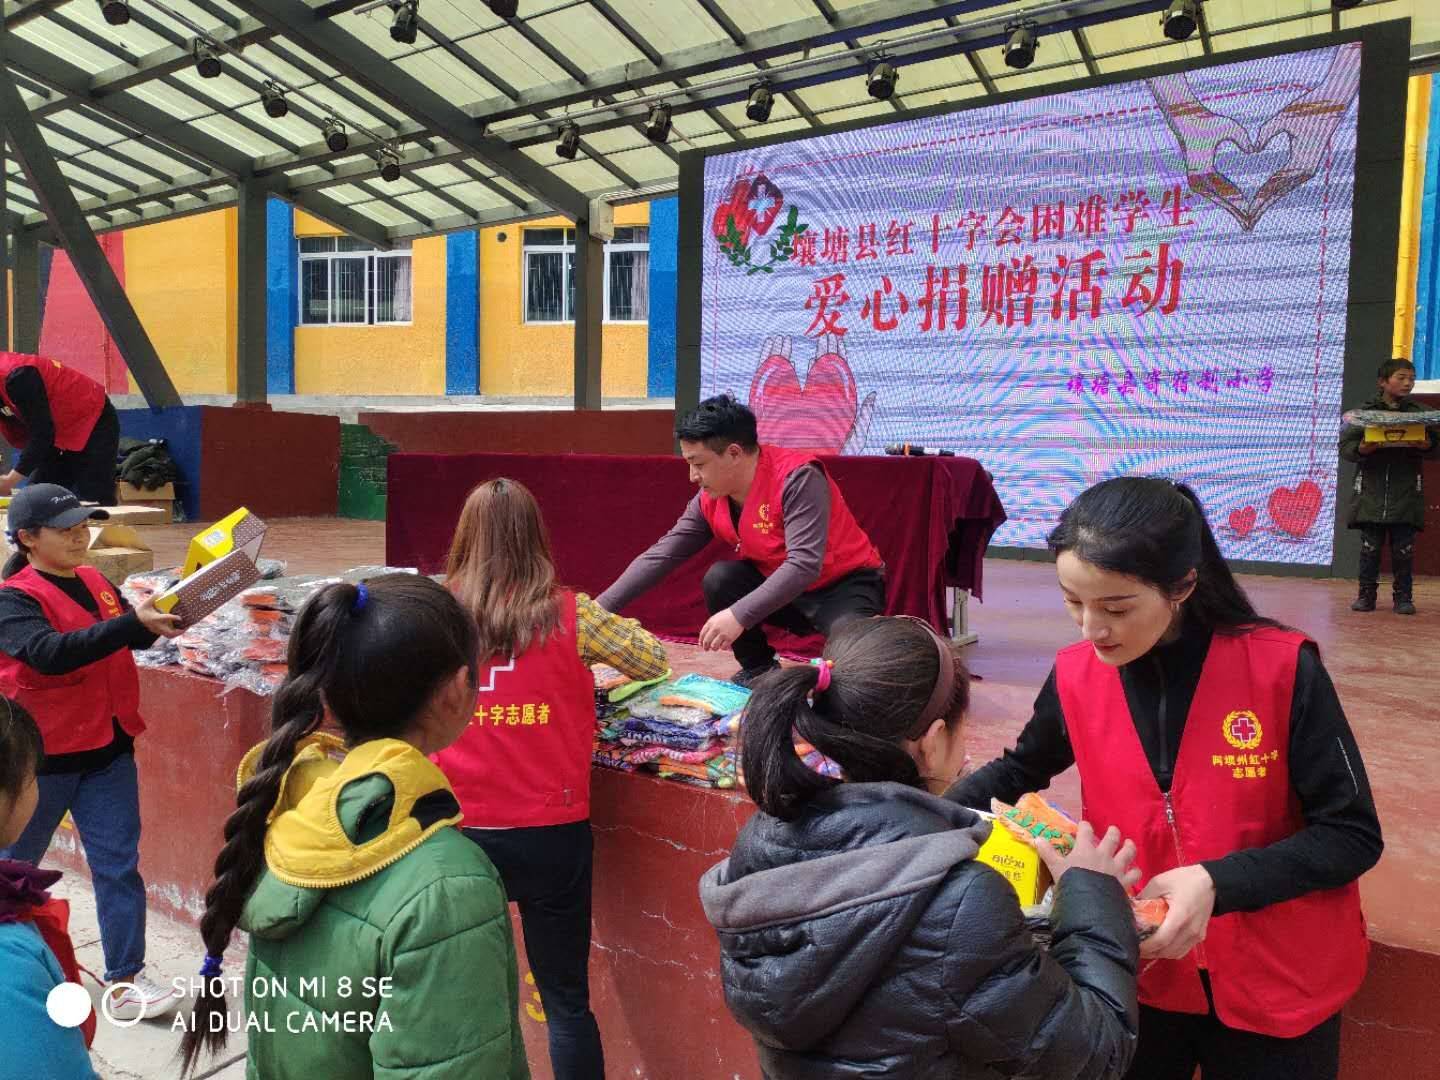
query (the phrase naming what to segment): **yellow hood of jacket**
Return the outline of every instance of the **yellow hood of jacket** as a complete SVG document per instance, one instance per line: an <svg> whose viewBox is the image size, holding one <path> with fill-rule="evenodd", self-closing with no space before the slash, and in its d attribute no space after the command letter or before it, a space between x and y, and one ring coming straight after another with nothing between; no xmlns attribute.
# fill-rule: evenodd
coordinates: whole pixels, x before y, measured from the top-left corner
<svg viewBox="0 0 1440 1080"><path fill-rule="evenodd" d="M352 884L376 873L403 857L439 830L458 824L464 816L459 810L424 827L412 814L417 802L440 791L454 795L443 772L409 743L394 739L371 740L348 750L341 739L324 732L302 739L293 762L282 779L280 791L268 815L264 851L267 865L273 876L290 885L308 888L334 888ZM341 819L340 800L348 785L380 776L388 781L393 797L386 829L362 844L354 842ZM266 744L261 742L247 753L238 770L237 789L252 778Z"/></svg>

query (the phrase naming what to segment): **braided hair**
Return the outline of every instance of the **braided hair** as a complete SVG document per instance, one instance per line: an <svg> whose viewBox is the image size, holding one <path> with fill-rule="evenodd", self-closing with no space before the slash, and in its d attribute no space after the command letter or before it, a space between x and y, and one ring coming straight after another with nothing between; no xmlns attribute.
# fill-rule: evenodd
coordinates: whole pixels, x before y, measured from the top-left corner
<svg viewBox="0 0 1440 1080"><path fill-rule="evenodd" d="M200 930L208 955L204 975L218 974L218 965L262 869L267 820L302 741L317 731L328 717L338 724L350 746L380 738L403 738L442 684L464 668L475 682L477 638L476 624L449 591L426 577L392 573L359 585L335 584L318 591L300 610L288 645L288 675L272 699L271 730L253 775L237 793L237 806L224 826L224 844L214 864L214 881L207 892ZM226 1024L211 1019L226 1012L223 981L204 978L181 1046L182 1076L192 1072L202 1050L214 1055L227 1044Z"/></svg>

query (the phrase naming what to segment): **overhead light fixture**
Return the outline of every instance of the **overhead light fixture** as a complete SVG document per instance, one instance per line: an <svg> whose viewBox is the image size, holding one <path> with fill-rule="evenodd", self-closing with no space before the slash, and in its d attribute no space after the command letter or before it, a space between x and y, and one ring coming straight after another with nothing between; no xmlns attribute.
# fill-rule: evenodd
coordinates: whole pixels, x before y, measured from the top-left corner
<svg viewBox="0 0 1440 1080"><path fill-rule="evenodd" d="M1038 39L1032 27L1022 24L1013 24L1006 29L1009 36L1003 51L1004 63L1013 69L1022 70L1029 67L1033 62L1038 45Z"/></svg>
<svg viewBox="0 0 1440 1080"><path fill-rule="evenodd" d="M580 147L580 130L578 126L572 123L566 123L561 127L556 148L556 152L559 157L568 160L575 160Z"/></svg>
<svg viewBox="0 0 1440 1080"><path fill-rule="evenodd" d="M418 29L418 0L402 0L392 4L394 16L390 30L391 40L408 45L416 44Z"/></svg>
<svg viewBox="0 0 1440 1080"><path fill-rule="evenodd" d="M1332 0L1332 6L1337 10L1349 10L1359 6L1362 0Z"/></svg>
<svg viewBox="0 0 1440 1080"><path fill-rule="evenodd" d="M128 3L124 0L99 0L102 14L108 24L117 26L129 23L131 16Z"/></svg>
<svg viewBox="0 0 1440 1080"><path fill-rule="evenodd" d="M1197 0L1172 0L1161 21L1163 35L1172 41L1184 41L1191 37L1196 31L1198 27L1200 6Z"/></svg>
<svg viewBox="0 0 1440 1080"><path fill-rule="evenodd" d="M671 107L664 103L657 103L651 108L644 126L644 133L652 142L665 143L671 130Z"/></svg>
<svg viewBox="0 0 1440 1080"><path fill-rule="evenodd" d="M207 38L197 37L193 44L193 53L198 74L203 78L210 79L219 77L222 72L222 67L217 46Z"/></svg>
<svg viewBox="0 0 1440 1080"><path fill-rule="evenodd" d="M746 115L748 119L757 123L764 123L769 120L773 109L774 95L768 86L762 82L751 87L746 107Z"/></svg>
<svg viewBox="0 0 1440 1080"><path fill-rule="evenodd" d="M893 96L898 78L898 71L894 64L887 61L879 61L871 68L867 80L867 90L870 96L879 100L886 100Z"/></svg>
<svg viewBox="0 0 1440 1080"><path fill-rule="evenodd" d="M284 89L279 83L273 80L269 80L262 86L262 100L265 111L272 118L282 118L288 114L289 108Z"/></svg>
<svg viewBox="0 0 1440 1080"><path fill-rule="evenodd" d="M487 5L495 16L505 19L510 19L516 17L518 10L518 0L487 0Z"/></svg>
<svg viewBox="0 0 1440 1080"><path fill-rule="evenodd" d="M387 182L394 182L400 179L402 173L400 153L393 147L388 145L381 148L376 157L380 167L379 172L381 179Z"/></svg>
<svg viewBox="0 0 1440 1080"><path fill-rule="evenodd" d="M322 133L327 146L331 152L340 153L348 149L349 145L349 139L344 123L336 117L331 116L325 118L322 122Z"/></svg>

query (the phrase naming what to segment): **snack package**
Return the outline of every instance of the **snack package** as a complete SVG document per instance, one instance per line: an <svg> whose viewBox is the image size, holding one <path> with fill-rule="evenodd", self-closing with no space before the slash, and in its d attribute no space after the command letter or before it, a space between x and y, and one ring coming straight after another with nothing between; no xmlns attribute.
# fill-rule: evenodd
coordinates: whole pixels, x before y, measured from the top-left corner
<svg viewBox="0 0 1440 1080"><path fill-rule="evenodd" d="M992 799L992 813L1014 835L1033 847L1046 841L1064 856L1073 850L1077 828L1077 823L1035 793L1026 793L1012 806ZM1156 932L1168 913L1168 903L1162 898L1141 899L1137 897L1131 900L1137 930L1142 941Z"/></svg>

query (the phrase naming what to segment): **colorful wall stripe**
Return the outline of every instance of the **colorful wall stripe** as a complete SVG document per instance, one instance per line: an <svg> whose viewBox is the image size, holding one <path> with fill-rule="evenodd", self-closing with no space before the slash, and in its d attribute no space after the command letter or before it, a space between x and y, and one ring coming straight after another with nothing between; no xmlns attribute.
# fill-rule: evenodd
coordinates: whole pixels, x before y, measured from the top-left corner
<svg viewBox="0 0 1440 1080"><path fill-rule="evenodd" d="M1412 355L1415 332L1415 308L1421 216L1421 199L1424 181L1424 162L1430 107L1431 79L1427 76L1415 76L1408 80L1403 176L1400 212L1400 234L1397 252L1397 271L1394 330L1391 355L1408 357Z"/></svg>
<svg viewBox="0 0 1440 1080"><path fill-rule="evenodd" d="M473 395L479 393L479 254L478 232L471 230L449 234L446 238L446 256L445 391L446 395Z"/></svg>
<svg viewBox="0 0 1440 1080"><path fill-rule="evenodd" d="M294 346L294 330L297 318L297 244L295 239L293 207L282 200L271 198L267 203L266 287L267 291L267 392L271 394L295 394Z"/></svg>
<svg viewBox="0 0 1440 1080"><path fill-rule="evenodd" d="M1414 340L1412 356L1420 379L1440 380L1440 88L1435 87L1433 75L1428 77L1431 85L1420 214Z"/></svg>
<svg viewBox="0 0 1440 1080"><path fill-rule="evenodd" d="M675 390L676 342L676 286L678 239L678 197L650 202L650 251L649 274L650 299L647 391L648 397L673 397Z"/></svg>

